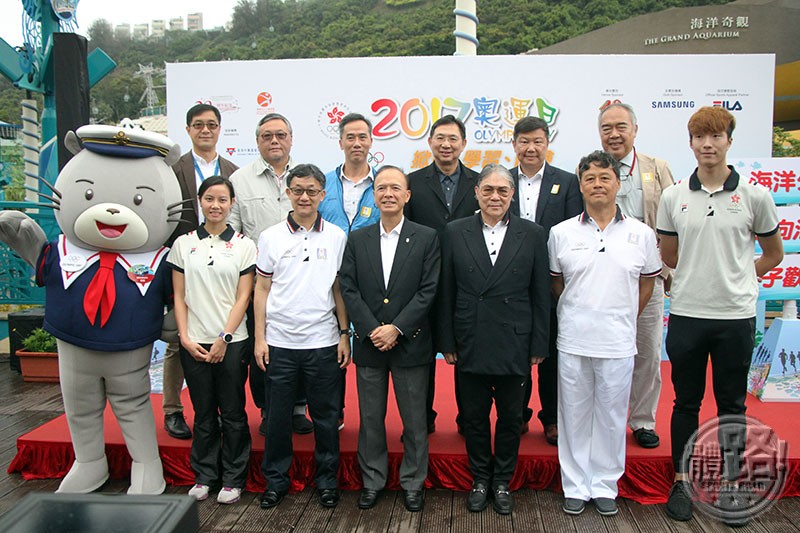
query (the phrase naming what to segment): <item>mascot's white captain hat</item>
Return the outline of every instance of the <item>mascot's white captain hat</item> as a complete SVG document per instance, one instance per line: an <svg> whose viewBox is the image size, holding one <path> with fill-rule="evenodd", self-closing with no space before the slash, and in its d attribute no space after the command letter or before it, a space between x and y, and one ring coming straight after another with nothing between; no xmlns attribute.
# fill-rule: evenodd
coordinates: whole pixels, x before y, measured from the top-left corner
<svg viewBox="0 0 800 533"><path fill-rule="evenodd" d="M166 137L157 133L120 126L98 125L87 125L79 128L76 133L84 148L96 153L116 157L144 158L159 155L166 158L177 144Z"/></svg>

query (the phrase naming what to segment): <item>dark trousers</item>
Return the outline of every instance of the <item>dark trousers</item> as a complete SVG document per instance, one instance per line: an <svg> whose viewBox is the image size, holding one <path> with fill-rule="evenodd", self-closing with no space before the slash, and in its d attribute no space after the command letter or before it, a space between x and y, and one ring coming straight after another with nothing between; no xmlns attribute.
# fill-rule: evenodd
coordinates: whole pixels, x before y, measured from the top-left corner
<svg viewBox="0 0 800 533"><path fill-rule="evenodd" d="M540 364L536 365L538 377L538 391L541 407L538 417L543 426L557 424L558 398L558 351L556 346L558 333L557 324L556 308L554 306L551 311L549 346L549 355ZM528 406L532 395L532 372L525 386L523 402L523 421L527 422L531 420L534 411Z"/></svg>
<svg viewBox="0 0 800 533"><path fill-rule="evenodd" d="M746 406L747 378L754 345L755 318L728 320L704 319L692 318L671 314L666 341L666 348L672 367L672 381L675 392L675 398L671 423L672 455L675 472L688 473L689 462L682 461L685 448L698 428L699 411L705 392L707 363L710 355L712 370L712 381L718 416L730 415L725 418L733 423L720 428L719 434L723 460L723 475L726 480L738 479L745 443L746 429L744 417Z"/></svg>
<svg viewBox="0 0 800 533"><path fill-rule="evenodd" d="M309 411L314 424L316 475L316 484L319 489L336 488L339 452L338 416L340 408L340 392L342 374L337 361L337 345L325 348L296 350L269 346L269 396L267 400L268 412L264 459L262 467L269 490L286 491L289 487L289 471L293 454L291 421L294 394L301 377L306 386Z"/></svg>
<svg viewBox="0 0 800 533"><path fill-rule="evenodd" d="M179 352L194 411L193 439L190 457L190 463L195 474L196 483L207 485L244 489L251 446L250 432L245 407L245 381L247 377L247 365L250 355L247 351L247 340L228 344L224 359L219 363L209 363L197 361L181 346ZM222 433L219 428L218 415L222 422ZM211 345L203 344L204 348L209 349Z"/></svg>
<svg viewBox="0 0 800 533"><path fill-rule="evenodd" d="M476 374L458 371L462 399L461 421L463 426L469 463L474 482L483 482L495 487L500 484L509 484L516 467L519 448L522 417L522 405L526 376ZM497 417L494 441L494 457L492 451L490 412L494 400Z"/></svg>
<svg viewBox="0 0 800 533"><path fill-rule="evenodd" d="M265 409L265 399L269 394L267 389L269 385L269 381L265 376L264 372L260 369L255 361L254 350L254 341L255 337L254 326L254 317L253 300L251 299L246 315L246 325L248 333L248 346L247 350L250 355L249 364L249 386L255 405L260 409ZM295 406L305 407L307 402L305 396L302 380L300 380L294 398L296 397Z"/></svg>

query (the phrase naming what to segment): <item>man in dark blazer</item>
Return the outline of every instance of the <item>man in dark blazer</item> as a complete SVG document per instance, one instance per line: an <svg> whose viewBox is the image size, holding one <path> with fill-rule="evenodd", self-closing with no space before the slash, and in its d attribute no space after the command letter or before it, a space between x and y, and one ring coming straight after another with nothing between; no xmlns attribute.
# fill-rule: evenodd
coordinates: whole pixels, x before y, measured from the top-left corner
<svg viewBox="0 0 800 533"><path fill-rule="evenodd" d="M437 232L404 218L402 209L411 195L405 174L396 167L386 166L379 170L374 179L375 204L380 211L380 223L351 232L338 277L349 316L354 326L353 359L357 367L357 381L360 415L358 458L364 485L357 505L364 510L373 507L387 480L388 460L385 423L389 377L390 373L403 426L404 455L400 467L400 480L406 508L413 512L421 510L423 503L423 490L428 468L428 443L424 392L427 387L429 367L434 352L428 313L434 301L440 273L440 252Z"/></svg>
<svg viewBox="0 0 800 533"><path fill-rule="evenodd" d="M170 247L177 237L196 229L199 223L199 214L197 193L199 184L206 178L216 174L228 178L238 168L235 164L217 154L216 148L221 126L221 114L215 106L208 104L196 104L187 111L186 118L186 130L192 142L192 149L183 155L172 167L181 188L182 198L185 202L181 220L166 244ZM192 435L183 415L183 408L180 397L184 379L184 375L178 354L178 343L168 343L163 362L163 409L165 417L164 428L171 437L188 440Z"/></svg>
<svg viewBox="0 0 800 533"><path fill-rule="evenodd" d="M516 185L516 189L511 205L511 213L539 224L548 236L551 227L565 220L579 215L584 208L577 175L549 165L546 161L549 145L549 128L545 121L537 117L526 117L517 122L514 128L512 141L519 165L510 171ZM558 387L556 338L557 334L555 298L551 307L549 357L538 366L538 389L541 406L538 416L543 426L546 441L557 446L558 437L557 414L557 393ZM533 412L529 407L532 390L532 379L528 379L525 390L522 433L528 431Z"/></svg>
<svg viewBox="0 0 800 533"><path fill-rule="evenodd" d="M432 228L441 234L445 226L449 221L473 215L478 209L478 204L473 191L477 183L478 173L463 165L459 159L466 145L466 131L464 123L450 114L442 117L432 125L428 140L434 161L431 165L409 174L411 197L405 208L405 215L407 219ZM435 376L436 362L433 358L430 368L427 401L427 421L429 434L434 432L437 413L433 408L435 389ZM460 414L460 406L458 394L458 380L455 384L457 406ZM430 320L435 324L433 313Z"/></svg>
<svg viewBox="0 0 800 533"><path fill-rule="evenodd" d="M442 276L437 306L440 331L440 348L449 364L455 364L461 385L462 419L473 485L467 500L468 509L476 513L486 507L491 486L495 512L509 515L514 507L508 486L516 467L519 447L525 384L530 375L530 365L539 363L548 356L548 340L550 313L549 269L546 245L547 237L542 227L508 212L515 189L510 173L501 165L491 164L482 169L476 191L481 212L471 217L455 221L444 228L442 253ZM494 399L497 416L493 456L489 413Z"/></svg>

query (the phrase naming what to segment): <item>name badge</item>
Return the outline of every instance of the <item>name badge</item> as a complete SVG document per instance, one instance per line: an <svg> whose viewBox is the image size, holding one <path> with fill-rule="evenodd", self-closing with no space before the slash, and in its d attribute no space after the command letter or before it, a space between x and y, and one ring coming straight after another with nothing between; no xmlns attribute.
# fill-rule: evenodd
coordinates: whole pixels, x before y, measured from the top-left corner
<svg viewBox="0 0 800 533"><path fill-rule="evenodd" d="M320 260L326 260L327 258L327 249L325 248L317 248L317 259Z"/></svg>
<svg viewBox="0 0 800 533"><path fill-rule="evenodd" d="M360 216L365 218L369 218L371 215L372 208L367 206L363 206L360 213Z"/></svg>
<svg viewBox="0 0 800 533"><path fill-rule="evenodd" d="M86 258L80 255L76 254L69 254L61 257L60 261L60 265L61 269L67 272L77 272L83 270L87 262Z"/></svg>
<svg viewBox="0 0 800 533"><path fill-rule="evenodd" d="M628 243L635 245L639 245L639 235L634 233L629 233L628 238Z"/></svg>
<svg viewBox="0 0 800 533"><path fill-rule="evenodd" d="M550 192L553 195L559 194L558 193L560 189L560 184L553 184Z"/></svg>
<svg viewBox="0 0 800 533"><path fill-rule="evenodd" d="M641 177L643 182L652 182L654 178L653 179L653 174L650 172L644 172L646 173L641 173Z"/></svg>

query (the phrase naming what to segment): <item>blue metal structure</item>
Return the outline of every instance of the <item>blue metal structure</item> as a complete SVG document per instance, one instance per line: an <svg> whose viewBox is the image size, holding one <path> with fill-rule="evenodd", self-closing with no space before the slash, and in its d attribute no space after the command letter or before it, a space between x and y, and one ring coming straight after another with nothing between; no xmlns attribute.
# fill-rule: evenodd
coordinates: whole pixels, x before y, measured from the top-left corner
<svg viewBox="0 0 800 533"><path fill-rule="evenodd" d="M23 145L39 154L38 161L26 160L39 168L38 175L28 177L45 179L50 184L54 183L58 173L58 162L56 137L57 133L54 78L53 73L55 68L69 68L69 65L55 65L53 59L53 34L57 32L73 32L76 26L75 13L79 0L22 0L24 11L22 19L24 44L16 49L0 38L0 73L12 82L16 87L44 94L44 108L41 115L41 135L37 136L38 122L24 129ZM0 245L0 302L11 303L44 303L44 293L33 285L31 269L18 257L5 246ZM26 210L52 238L59 232L53 213L34 202L0 202L0 208ZM96 49L87 56L89 84L93 86L116 67L116 63L100 49ZM39 192L47 192L46 186L40 183ZM30 213L30 208L41 208L38 213Z"/></svg>

